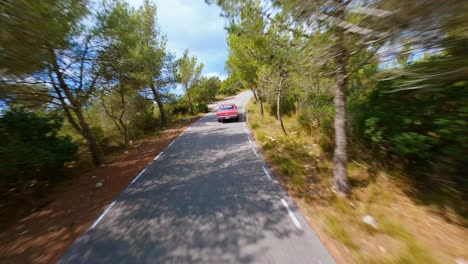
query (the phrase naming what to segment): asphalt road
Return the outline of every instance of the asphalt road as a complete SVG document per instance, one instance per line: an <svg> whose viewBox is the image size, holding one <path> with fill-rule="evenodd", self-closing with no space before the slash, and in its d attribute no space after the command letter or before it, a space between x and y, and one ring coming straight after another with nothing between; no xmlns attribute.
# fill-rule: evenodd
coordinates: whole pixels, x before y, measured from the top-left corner
<svg viewBox="0 0 468 264"><path fill-rule="evenodd" d="M101 216L72 246L62 258L61 263L292 263L334 263L333 259L285 192L269 171L247 132L244 120L237 122L218 123L213 111L187 129L152 162L105 211ZM227 101L237 103L242 114L248 99L252 96L251 92L244 92Z"/></svg>

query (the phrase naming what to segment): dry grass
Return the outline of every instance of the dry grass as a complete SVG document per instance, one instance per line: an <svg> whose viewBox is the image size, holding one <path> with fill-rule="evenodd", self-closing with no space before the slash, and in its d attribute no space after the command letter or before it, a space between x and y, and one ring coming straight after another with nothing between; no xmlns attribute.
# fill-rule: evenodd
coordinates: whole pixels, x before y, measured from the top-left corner
<svg viewBox="0 0 468 264"><path fill-rule="evenodd" d="M331 192L332 178L332 167L331 158L323 153L318 144L319 135L309 134L299 128L295 116L283 118L289 136L282 135L276 119L266 113L262 120L257 105L251 100L247 110L248 122L258 144L262 147L262 151L276 175L296 201L319 235L339 263L454 263L457 258L467 260L468 230L458 225L447 222L439 216L432 213L429 208L417 204L404 193L405 186L395 181L397 170L390 172L378 167L351 160L348 167L350 181L352 185L352 193L348 199L338 198ZM361 219L366 215L371 215L377 221L377 229L363 223Z"/></svg>

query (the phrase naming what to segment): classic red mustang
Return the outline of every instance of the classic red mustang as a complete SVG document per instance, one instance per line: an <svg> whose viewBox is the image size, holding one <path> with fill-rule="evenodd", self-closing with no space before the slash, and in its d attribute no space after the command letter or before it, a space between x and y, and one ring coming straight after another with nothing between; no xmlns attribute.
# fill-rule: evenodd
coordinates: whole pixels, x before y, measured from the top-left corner
<svg viewBox="0 0 468 264"><path fill-rule="evenodd" d="M221 104L216 114L217 116L218 122L223 122L226 120L233 120L238 121L239 116L238 114L238 110L236 105L232 103L228 104Z"/></svg>

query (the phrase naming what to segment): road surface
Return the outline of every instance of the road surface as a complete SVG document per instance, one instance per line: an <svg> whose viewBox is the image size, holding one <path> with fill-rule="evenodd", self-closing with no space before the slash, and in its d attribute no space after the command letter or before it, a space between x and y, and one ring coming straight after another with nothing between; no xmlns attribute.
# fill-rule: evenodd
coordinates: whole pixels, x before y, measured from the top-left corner
<svg viewBox="0 0 468 264"><path fill-rule="evenodd" d="M334 263L333 259L283 189L271 174L248 133L244 121L224 123L218 123L213 111L187 129L173 142L129 185L80 238L76 241L62 258L61 263L292 263ZM252 94L244 92L226 102L236 102L241 113Z"/></svg>

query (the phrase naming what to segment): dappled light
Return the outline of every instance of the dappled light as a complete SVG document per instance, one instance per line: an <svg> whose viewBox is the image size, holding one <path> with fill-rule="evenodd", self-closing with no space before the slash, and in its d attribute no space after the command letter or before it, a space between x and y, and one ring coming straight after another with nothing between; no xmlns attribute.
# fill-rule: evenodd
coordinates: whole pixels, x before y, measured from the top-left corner
<svg viewBox="0 0 468 264"><path fill-rule="evenodd" d="M0 263L197 263L468 263L468 183L466 169L468 158L468 1L464 0L48 0L0 0Z"/></svg>

